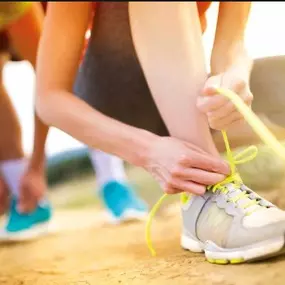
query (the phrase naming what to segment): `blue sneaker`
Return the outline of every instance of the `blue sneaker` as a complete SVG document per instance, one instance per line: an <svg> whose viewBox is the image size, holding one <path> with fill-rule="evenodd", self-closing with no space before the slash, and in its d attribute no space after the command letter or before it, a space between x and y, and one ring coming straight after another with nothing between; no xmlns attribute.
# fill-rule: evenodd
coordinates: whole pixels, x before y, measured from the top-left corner
<svg viewBox="0 0 285 285"><path fill-rule="evenodd" d="M17 210L17 202L15 198L13 198L10 205L10 211L7 220L6 224L0 233L0 240L5 241L19 241L32 239L43 235L47 234L48 230L49 221L51 220L52 211L49 202L45 201L39 203L37 207L33 212L25 214L19 213Z"/></svg>
<svg viewBox="0 0 285 285"><path fill-rule="evenodd" d="M126 221L135 220L145 220L148 214L148 207L146 203L140 198L137 195L134 191L129 185L115 181L111 181L104 185L99 191L99 195L103 203L106 207L112 223L118 223Z"/></svg>

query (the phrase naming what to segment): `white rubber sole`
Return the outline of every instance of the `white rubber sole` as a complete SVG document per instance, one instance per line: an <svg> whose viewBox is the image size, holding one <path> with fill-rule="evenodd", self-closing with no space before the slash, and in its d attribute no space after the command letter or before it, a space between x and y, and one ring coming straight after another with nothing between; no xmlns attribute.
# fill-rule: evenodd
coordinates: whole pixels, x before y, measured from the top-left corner
<svg viewBox="0 0 285 285"><path fill-rule="evenodd" d="M276 238L261 242L255 244L247 247L230 249L222 248L218 246L214 243L210 241L203 243L189 237L182 235L181 240L181 244L182 248L194 252L204 252L206 258L210 263L221 264L234 264L248 262L258 260L266 259L270 257L279 255L283 253L284 251L285 238L282 236Z"/></svg>
<svg viewBox="0 0 285 285"><path fill-rule="evenodd" d="M119 218L118 218L114 216L109 212L107 212L107 221L109 224L116 225L126 222L135 221L146 221L146 220L148 216L148 212L139 211L132 209L128 209L124 211L123 215Z"/></svg>
<svg viewBox="0 0 285 285"><path fill-rule="evenodd" d="M25 230L18 232L8 232L4 230L3 229L0 233L0 242L16 242L32 240L48 234L49 232L49 222L45 222L47 223L42 223L31 228L32 229Z"/></svg>

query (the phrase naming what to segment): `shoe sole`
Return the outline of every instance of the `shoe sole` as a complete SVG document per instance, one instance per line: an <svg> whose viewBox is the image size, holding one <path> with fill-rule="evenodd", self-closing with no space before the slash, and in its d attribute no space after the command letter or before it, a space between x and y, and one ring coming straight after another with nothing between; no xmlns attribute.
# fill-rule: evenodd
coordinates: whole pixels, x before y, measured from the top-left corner
<svg viewBox="0 0 285 285"><path fill-rule="evenodd" d="M254 244L250 246L232 249L222 248L210 241L203 243L196 240L192 238L182 235L181 240L181 245L183 249L188 250L192 252L204 252L207 261L214 264L226 265L227 264L236 264L252 262L264 260L273 257L281 255L285 252L285 237L283 236Z"/></svg>
<svg viewBox="0 0 285 285"><path fill-rule="evenodd" d="M13 232L1 231L0 234L0 242L16 242L32 240L48 234L49 230L49 222L45 222L35 226L31 229L25 230L18 232Z"/></svg>
<svg viewBox="0 0 285 285"><path fill-rule="evenodd" d="M109 212L107 213L108 215L108 219L107 219L109 223L115 225L120 224L125 222L138 221L146 221L146 220L148 216L148 212L139 211L132 209L126 209L120 217L116 217Z"/></svg>

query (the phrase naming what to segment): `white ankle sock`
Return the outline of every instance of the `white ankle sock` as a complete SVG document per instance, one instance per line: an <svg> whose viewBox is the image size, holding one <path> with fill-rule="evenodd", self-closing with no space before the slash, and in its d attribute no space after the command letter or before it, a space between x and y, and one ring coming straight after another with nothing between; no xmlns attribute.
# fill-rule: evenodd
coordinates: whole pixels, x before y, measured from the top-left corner
<svg viewBox="0 0 285 285"><path fill-rule="evenodd" d="M0 163L0 168L3 177L10 190L11 194L17 197L19 196L19 192L20 180L27 166L27 160L24 158L20 159L7 160Z"/></svg>
<svg viewBox="0 0 285 285"><path fill-rule="evenodd" d="M98 150L92 150L91 148L90 153L90 158L92 162L93 168L95 169L96 173L96 179L98 187L102 187L105 184L111 181L115 180L119 182L125 182L127 181L127 177L126 175L123 161L119 158L115 156L108 154Z"/></svg>

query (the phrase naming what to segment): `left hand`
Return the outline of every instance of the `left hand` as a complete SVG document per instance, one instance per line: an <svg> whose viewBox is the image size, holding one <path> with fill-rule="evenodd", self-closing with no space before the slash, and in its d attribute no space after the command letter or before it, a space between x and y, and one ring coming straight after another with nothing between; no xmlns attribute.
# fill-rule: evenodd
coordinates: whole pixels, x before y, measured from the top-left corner
<svg viewBox="0 0 285 285"><path fill-rule="evenodd" d="M226 130L244 121L243 117L230 100L216 92L217 87L228 89L236 93L245 102L247 106L251 107L253 96L250 90L249 85L249 72L244 72L241 68L237 67L232 67L225 72L220 74L209 77L205 84L204 88L201 95L198 99L197 105L200 111L206 114L208 119L209 125L212 129L221 130Z"/></svg>

